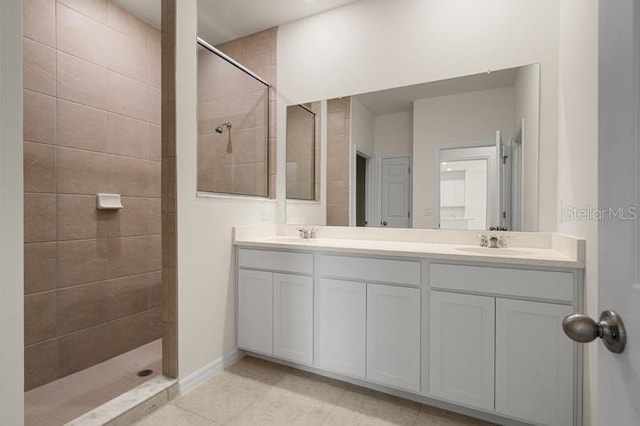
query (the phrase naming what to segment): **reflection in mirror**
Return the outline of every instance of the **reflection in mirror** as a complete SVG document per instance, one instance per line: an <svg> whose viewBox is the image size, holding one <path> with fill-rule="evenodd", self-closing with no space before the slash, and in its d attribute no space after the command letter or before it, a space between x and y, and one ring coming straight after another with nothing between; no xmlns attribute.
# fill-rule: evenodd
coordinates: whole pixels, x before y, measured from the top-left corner
<svg viewBox="0 0 640 426"><path fill-rule="evenodd" d="M480 229L496 226L518 231L537 231L539 100L539 64L529 65L340 98L347 107L344 120L332 115L331 101L328 101L327 140L328 155L326 225L346 225L346 220L332 221L338 208L345 208L349 225L356 226ZM455 159L457 149L482 148L492 151L491 160L485 155L484 164L472 155ZM340 191L333 196L331 173L348 180L348 202ZM440 162L447 162L448 154L450 162L458 162L448 173ZM345 143L335 135L346 135L347 149L333 149L332 143L341 148ZM333 198L339 201L339 206L328 202ZM345 186L334 185L337 192Z"/></svg>
<svg viewBox="0 0 640 426"><path fill-rule="evenodd" d="M319 112L319 101L314 104L288 106L287 111L286 154L286 189L287 199L307 200L315 201L319 192L319 169L318 165L319 157L319 144L315 142L319 140Z"/></svg>
<svg viewBox="0 0 640 426"><path fill-rule="evenodd" d="M498 209L491 206L497 206L498 192L495 187L496 151L495 146L485 146L446 148L439 150L440 168L440 229L487 229L490 223L498 223Z"/></svg>
<svg viewBox="0 0 640 426"><path fill-rule="evenodd" d="M229 57L203 42L199 40L198 51L198 82L197 86L198 104L198 160L197 191L267 197L269 184L268 179L268 127L269 87L266 83Z"/></svg>

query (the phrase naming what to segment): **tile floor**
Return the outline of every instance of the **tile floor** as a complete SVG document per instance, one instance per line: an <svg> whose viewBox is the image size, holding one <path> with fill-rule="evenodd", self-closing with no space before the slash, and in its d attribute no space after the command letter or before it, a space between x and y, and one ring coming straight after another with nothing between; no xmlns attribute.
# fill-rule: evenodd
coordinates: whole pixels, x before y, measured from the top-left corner
<svg viewBox="0 0 640 426"><path fill-rule="evenodd" d="M147 381L161 373L162 368L161 357L161 339L155 341L99 364L29 391L25 393L25 426L53 426L62 425ZM141 370L151 368L154 372L151 376L139 377L135 374Z"/></svg>
<svg viewBox="0 0 640 426"><path fill-rule="evenodd" d="M226 425L296 425L305 426L324 425L366 426L399 425L424 426L429 425L490 425L485 422L348 384L250 357L246 357L183 397L176 399L136 424L137 426Z"/></svg>

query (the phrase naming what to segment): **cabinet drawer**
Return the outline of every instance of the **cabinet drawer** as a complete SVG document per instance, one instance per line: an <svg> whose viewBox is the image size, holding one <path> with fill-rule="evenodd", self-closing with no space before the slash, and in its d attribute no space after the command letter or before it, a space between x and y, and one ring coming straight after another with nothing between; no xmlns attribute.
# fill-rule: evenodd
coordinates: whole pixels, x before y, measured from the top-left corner
<svg viewBox="0 0 640 426"><path fill-rule="evenodd" d="M309 253L304 253L284 252L265 250L243 249L239 249L238 254L238 266L244 268L251 268L268 270L309 274L313 274L313 255Z"/></svg>
<svg viewBox="0 0 640 426"><path fill-rule="evenodd" d="M431 264L430 269L430 286L434 289L460 290L466 292L476 292L510 296L555 300L566 302L572 302L574 298L574 275L570 272L559 272L500 268L442 264Z"/></svg>
<svg viewBox="0 0 640 426"><path fill-rule="evenodd" d="M421 282L421 264L417 261L391 260L327 255L320 255L319 260L319 271L321 275L330 277L354 279L362 281L369 281L384 282L415 285L419 286Z"/></svg>

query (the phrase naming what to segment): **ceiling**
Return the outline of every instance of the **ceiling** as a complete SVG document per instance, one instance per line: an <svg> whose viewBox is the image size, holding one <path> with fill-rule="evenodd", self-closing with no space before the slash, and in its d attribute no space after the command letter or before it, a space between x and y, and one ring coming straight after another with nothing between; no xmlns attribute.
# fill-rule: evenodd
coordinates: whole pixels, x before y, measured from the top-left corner
<svg viewBox="0 0 640 426"><path fill-rule="evenodd" d="M198 34L211 45L215 45L313 15L346 5L358 0L213 0L198 0ZM160 12L161 0L113 0L124 8L157 28L160 28Z"/></svg>
<svg viewBox="0 0 640 426"><path fill-rule="evenodd" d="M414 100L484 90L513 86L517 77L518 67L444 80L414 85L357 95L357 99L375 115L380 115L412 110Z"/></svg>

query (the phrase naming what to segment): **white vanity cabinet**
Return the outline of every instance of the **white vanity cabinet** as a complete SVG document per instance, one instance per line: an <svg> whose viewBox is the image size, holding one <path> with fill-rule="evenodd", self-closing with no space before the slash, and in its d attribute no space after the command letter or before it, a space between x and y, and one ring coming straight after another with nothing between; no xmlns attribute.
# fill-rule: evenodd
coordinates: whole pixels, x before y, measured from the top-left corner
<svg viewBox="0 0 640 426"><path fill-rule="evenodd" d="M429 391L433 396L474 407L490 410L494 410L494 387L495 299L490 297L439 291L432 291L430 295L430 322Z"/></svg>
<svg viewBox="0 0 640 426"><path fill-rule="evenodd" d="M300 274L313 274L313 255L308 253L296 253L243 249L238 252L238 331L238 346L243 349L305 364L313 364L313 276ZM251 269L248 268L272 269L271 271Z"/></svg>
<svg viewBox="0 0 640 426"><path fill-rule="evenodd" d="M366 284L361 282L322 278L317 282L316 297L317 319L318 365L327 370L363 379L366 375Z"/></svg>
<svg viewBox="0 0 640 426"><path fill-rule="evenodd" d="M407 255L389 256L319 248L312 242L298 248L281 249L261 246L237 247L237 319L239 348L289 362L300 367L398 395L410 394L429 403L440 401L458 406L462 413L489 416L488 420L547 425L578 426L581 422L581 351L562 333L561 322L566 315L582 310L582 273L578 267L515 265L508 262L459 260L446 258L433 259Z"/></svg>
<svg viewBox="0 0 640 426"><path fill-rule="evenodd" d="M430 268L431 293L430 330L430 393L434 396L450 401L488 410L532 423L548 425L574 425L574 400L577 366L573 343L563 333L561 324L564 317L576 309L577 284L574 273L566 272L439 264L432 264Z"/></svg>
<svg viewBox="0 0 640 426"><path fill-rule="evenodd" d="M416 392L420 391L420 369L421 275L421 265L419 261L409 260L385 259L322 254L318 256L317 319L318 364L321 368L382 384L390 387Z"/></svg>
<svg viewBox="0 0 640 426"><path fill-rule="evenodd" d="M367 378L374 381L398 388L420 392L420 305L421 293L419 289L390 285L374 284L368 283L367 291Z"/></svg>

